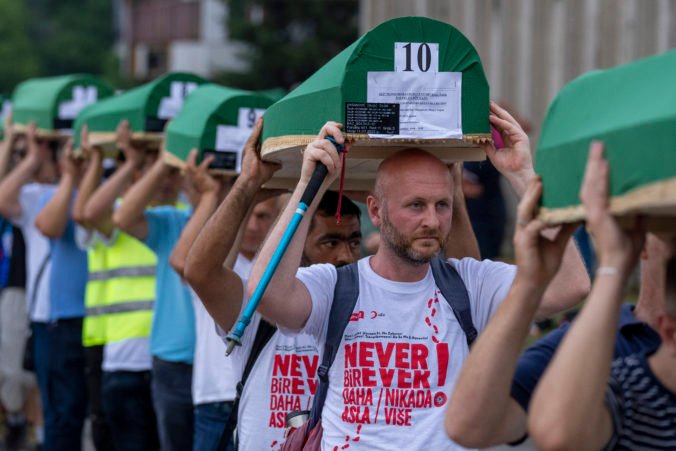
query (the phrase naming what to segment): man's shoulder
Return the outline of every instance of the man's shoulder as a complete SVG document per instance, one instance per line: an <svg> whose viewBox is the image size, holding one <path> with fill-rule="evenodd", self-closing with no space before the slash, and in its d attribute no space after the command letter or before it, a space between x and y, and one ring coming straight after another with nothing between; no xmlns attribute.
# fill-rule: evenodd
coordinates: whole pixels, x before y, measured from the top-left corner
<svg viewBox="0 0 676 451"><path fill-rule="evenodd" d="M627 356L619 357L612 362L610 379L619 387L636 388L631 386L636 380L648 376L650 371L647 365L643 365L644 356L637 354L633 354Z"/></svg>
<svg viewBox="0 0 676 451"><path fill-rule="evenodd" d="M651 444L650 448L671 449L676 437L676 430L670 427L654 427L660 424L665 425L672 424L676 417L676 394L667 389L651 370L647 361L647 354L635 354L617 359L613 363L606 396L606 403L614 425L614 438L610 441L623 449L641 448Z"/></svg>
<svg viewBox="0 0 676 451"><path fill-rule="evenodd" d="M453 266L460 276L466 286L477 282L482 283L486 281L493 283L502 283L511 284L517 268L511 264L495 261L488 259L479 260L469 257L460 259L451 258L446 261Z"/></svg>

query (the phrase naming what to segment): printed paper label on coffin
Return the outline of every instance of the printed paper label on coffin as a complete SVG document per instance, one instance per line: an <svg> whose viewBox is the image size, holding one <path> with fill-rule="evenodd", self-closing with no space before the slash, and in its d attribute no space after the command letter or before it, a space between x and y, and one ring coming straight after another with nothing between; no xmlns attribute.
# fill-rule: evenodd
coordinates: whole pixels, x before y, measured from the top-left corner
<svg viewBox="0 0 676 451"><path fill-rule="evenodd" d="M23 133L30 122L35 122L39 136L54 139L64 139L72 135L73 123L79 113L88 106L113 94L113 88L97 78L86 74L71 75L30 79L19 84L15 90L12 98L13 108L13 129Z"/></svg>
<svg viewBox="0 0 676 451"><path fill-rule="evenodd" d="M229 175L237 175L241 170L241 162L243 146L248 139L258 118L264 114L265 110L273 101L267 96L252 92L228 88L212 84L200 86L186 101L184 107L167 128L165 161L181 168L192 149L199 149L198 163L208 155L214 155L214 160L210 166L211 172Z"/></svg>

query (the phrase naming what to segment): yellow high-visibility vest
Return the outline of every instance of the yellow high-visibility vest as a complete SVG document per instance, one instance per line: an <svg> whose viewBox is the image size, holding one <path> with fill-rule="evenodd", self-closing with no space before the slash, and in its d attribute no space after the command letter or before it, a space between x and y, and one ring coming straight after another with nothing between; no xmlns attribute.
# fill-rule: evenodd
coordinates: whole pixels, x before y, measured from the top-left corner
<svg viewBox="0 0 676 451"><path fill-rule="evenodd" d="M83 325L83 346L94 346L126 339L149 336L150 332L155 296L155 273L157 262L156 254L134 237L120 231L116 240L110 247L99 241L88 249L89 276L86 288L85 301L86 315Z"/></svg>

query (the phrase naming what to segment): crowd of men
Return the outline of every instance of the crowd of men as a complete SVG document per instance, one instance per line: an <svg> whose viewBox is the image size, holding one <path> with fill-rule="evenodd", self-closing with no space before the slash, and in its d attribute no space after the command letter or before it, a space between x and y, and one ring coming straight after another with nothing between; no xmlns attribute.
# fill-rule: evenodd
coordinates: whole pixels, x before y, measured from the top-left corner
<svg viewBox="0 0 676 451"><path fill-rule="evenodd" d="M7 123L0 151L0 214L2 218L2 290L0 302L0 400L5 410L7 445L16 448L25 442L27 400L37 384L44 428L33 414L36 438L45 450L80 450L84 420L89 416L96 450L139 450L390 449L397 447L414 450L480 448L532 438L543 449L676 449L676 265L673 236L646 234L639 221L624 229L608 211L608 167L601 143L593 143L581 195L600 263L592 284L571 236L577 224L550 228L536 217L542 185L534 171L528 136L508 111L492 103L490 119L505 145L500 151L487 143L486 155L520 197L514 241L516 265L481 258L464 202L460 166L447 165L426 151L413 148L393 153L380 164L372 192L337 193L327 190L340 172L341 159L333 142L348 146L338 123L328 122L304 151L301 177L291 195L261 188L279 167L260 158L261 119L244 147L241 175L233 179L212 174L194 150L182 171L167 164L158 152L132 140L127 121L120 122L116 136L119 155L113 159L89 142L85 126L77 153L70 142L43 139L32 125L19 137ZM314 169L321 162L329 173L295 234L239 346L226 358L224 341L262 277L291 220ZM522 352L532 322L578 305L588 299L579 317ZM361 212L351 198L365 202L369 217L381 234L375 254L361 258ZM625 285L642 255L640 296L635 306L623 303ZM287 414L294 411L309 420L287 429Z"/></svg>

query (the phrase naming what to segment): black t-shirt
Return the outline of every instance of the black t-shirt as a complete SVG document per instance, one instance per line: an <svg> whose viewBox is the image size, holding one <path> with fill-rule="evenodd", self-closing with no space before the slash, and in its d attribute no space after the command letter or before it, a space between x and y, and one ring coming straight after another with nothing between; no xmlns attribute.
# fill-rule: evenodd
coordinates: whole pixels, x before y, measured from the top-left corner
<svg viewBox="0 0 676 451"><path fill-rule="evenodd" d="M12 250L7 283L7 287L21 288L25 288L26 284L26 252L24 238L21 230L17 227L13 227L12 236Z"/></svg>

